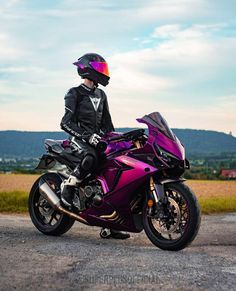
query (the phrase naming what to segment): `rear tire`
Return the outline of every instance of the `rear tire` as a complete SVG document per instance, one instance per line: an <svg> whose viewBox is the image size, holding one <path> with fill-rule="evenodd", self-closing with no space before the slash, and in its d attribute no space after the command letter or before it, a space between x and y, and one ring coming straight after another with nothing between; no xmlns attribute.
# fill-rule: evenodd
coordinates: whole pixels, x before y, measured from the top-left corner
<svg viewBox="0 0 236 291"><path fill-rule="evenodd" d="M32 187L29 195L28 206L29 213L32 221L35 226L38 230L44 234L48 235L59 236L67 232L73 225L75 220L66 215L55 210L49 204L44 197L40 194L39 187L39 180L43 177L47 182L54 190L59 196L60 190L60 185L62 181L61 177L55 173L46 173L40 177L36 180Z"/></svg>
<svg viewBox="0 0 236 291"><path fill-rule="evenodd" d="M146 202L143 208L143 226L146 234L152 243L156 246L164 250L178 251L188 246L193 240L196 236L198 232L200 225L201 218L200 211L200 207L195 195L189 187L182 183L169 183L164 185L165 194L170 202L167 210L170 215L170 219L172 219L172 224L169 223L169 221L162 219L158 217L150 217L148 214L148 207Z"/></svg>

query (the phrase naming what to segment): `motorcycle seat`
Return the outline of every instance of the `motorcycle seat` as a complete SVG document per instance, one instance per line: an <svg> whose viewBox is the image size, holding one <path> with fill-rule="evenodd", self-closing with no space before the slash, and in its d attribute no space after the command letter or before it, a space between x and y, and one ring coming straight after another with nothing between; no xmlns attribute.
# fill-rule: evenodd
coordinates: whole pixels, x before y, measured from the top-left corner
<svg viewBox="0 0 236 291"><path fill-rule="evenodd" d="M47 150L50 152L50 151L55 153L60 154L63 152L64 148L62 145L63 145L63 140L57 140L49 139L45 139L44 143Z"/></svg>

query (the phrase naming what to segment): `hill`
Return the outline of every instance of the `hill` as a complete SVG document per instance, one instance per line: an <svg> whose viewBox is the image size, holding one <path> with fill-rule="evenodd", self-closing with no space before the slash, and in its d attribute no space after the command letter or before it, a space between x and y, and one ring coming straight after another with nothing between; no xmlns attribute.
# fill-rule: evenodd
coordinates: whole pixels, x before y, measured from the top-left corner
<svg viewBox="0 0 236 291"><path fill-rule="evenodd" d="M220 132L205 130L181 129L173 129L174 132L185 146L188 156L195 156L218 155L224 153L236 153L236 138L228 134ZM38 132L16 131L0 131L0 157L38 157L45 152L43 141L48 138L55 139L67 139L67 134L63 132ZM117 131L123 132L133 129L131 128L118 128Z"/></svg>

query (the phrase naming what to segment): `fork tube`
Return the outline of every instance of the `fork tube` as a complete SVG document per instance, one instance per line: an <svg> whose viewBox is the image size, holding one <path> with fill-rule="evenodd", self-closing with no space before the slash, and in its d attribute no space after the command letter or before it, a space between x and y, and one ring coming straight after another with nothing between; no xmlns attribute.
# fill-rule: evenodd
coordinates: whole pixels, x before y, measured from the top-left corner
<svg viewBox="0 0 236 291"><path fill-rule="evenodd" d="M164 199L165 195L164 194L164 186L161 184L155 183L152 176L150 178L150 189L154 197L154 199L156 203L160 200Z"/></svg>
<svg viewBox="0 0 236 291"><path fill-rule="evenodd" d="M150 190L154 198L156 204L157 202L158 204L158 200L157 193L155 187L154 181L152 175L150 178Z"/></svg>

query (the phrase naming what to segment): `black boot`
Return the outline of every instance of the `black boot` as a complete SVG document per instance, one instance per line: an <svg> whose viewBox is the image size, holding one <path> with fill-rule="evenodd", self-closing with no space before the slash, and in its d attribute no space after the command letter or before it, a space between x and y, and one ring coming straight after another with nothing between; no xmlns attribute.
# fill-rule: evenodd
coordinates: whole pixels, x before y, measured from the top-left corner
<svg viewBox="0 0 236 291"><path fill-rule="evenodd" d="M102 228L100 233L100 237L103 238L107 238L122 239L126 239L130 237L130 235L128 233L116 230L106 228Z"/></svg>
<svg viewBox="0 0 236 291"><path fill-rule="evenodd" d="M69 207L70 206L72 206L73 202L74 192L75 186L79 186L77 185L82 181L73 175L70 175L69 177L62 182L61 187L61 199L64 204Z"/></svg>

